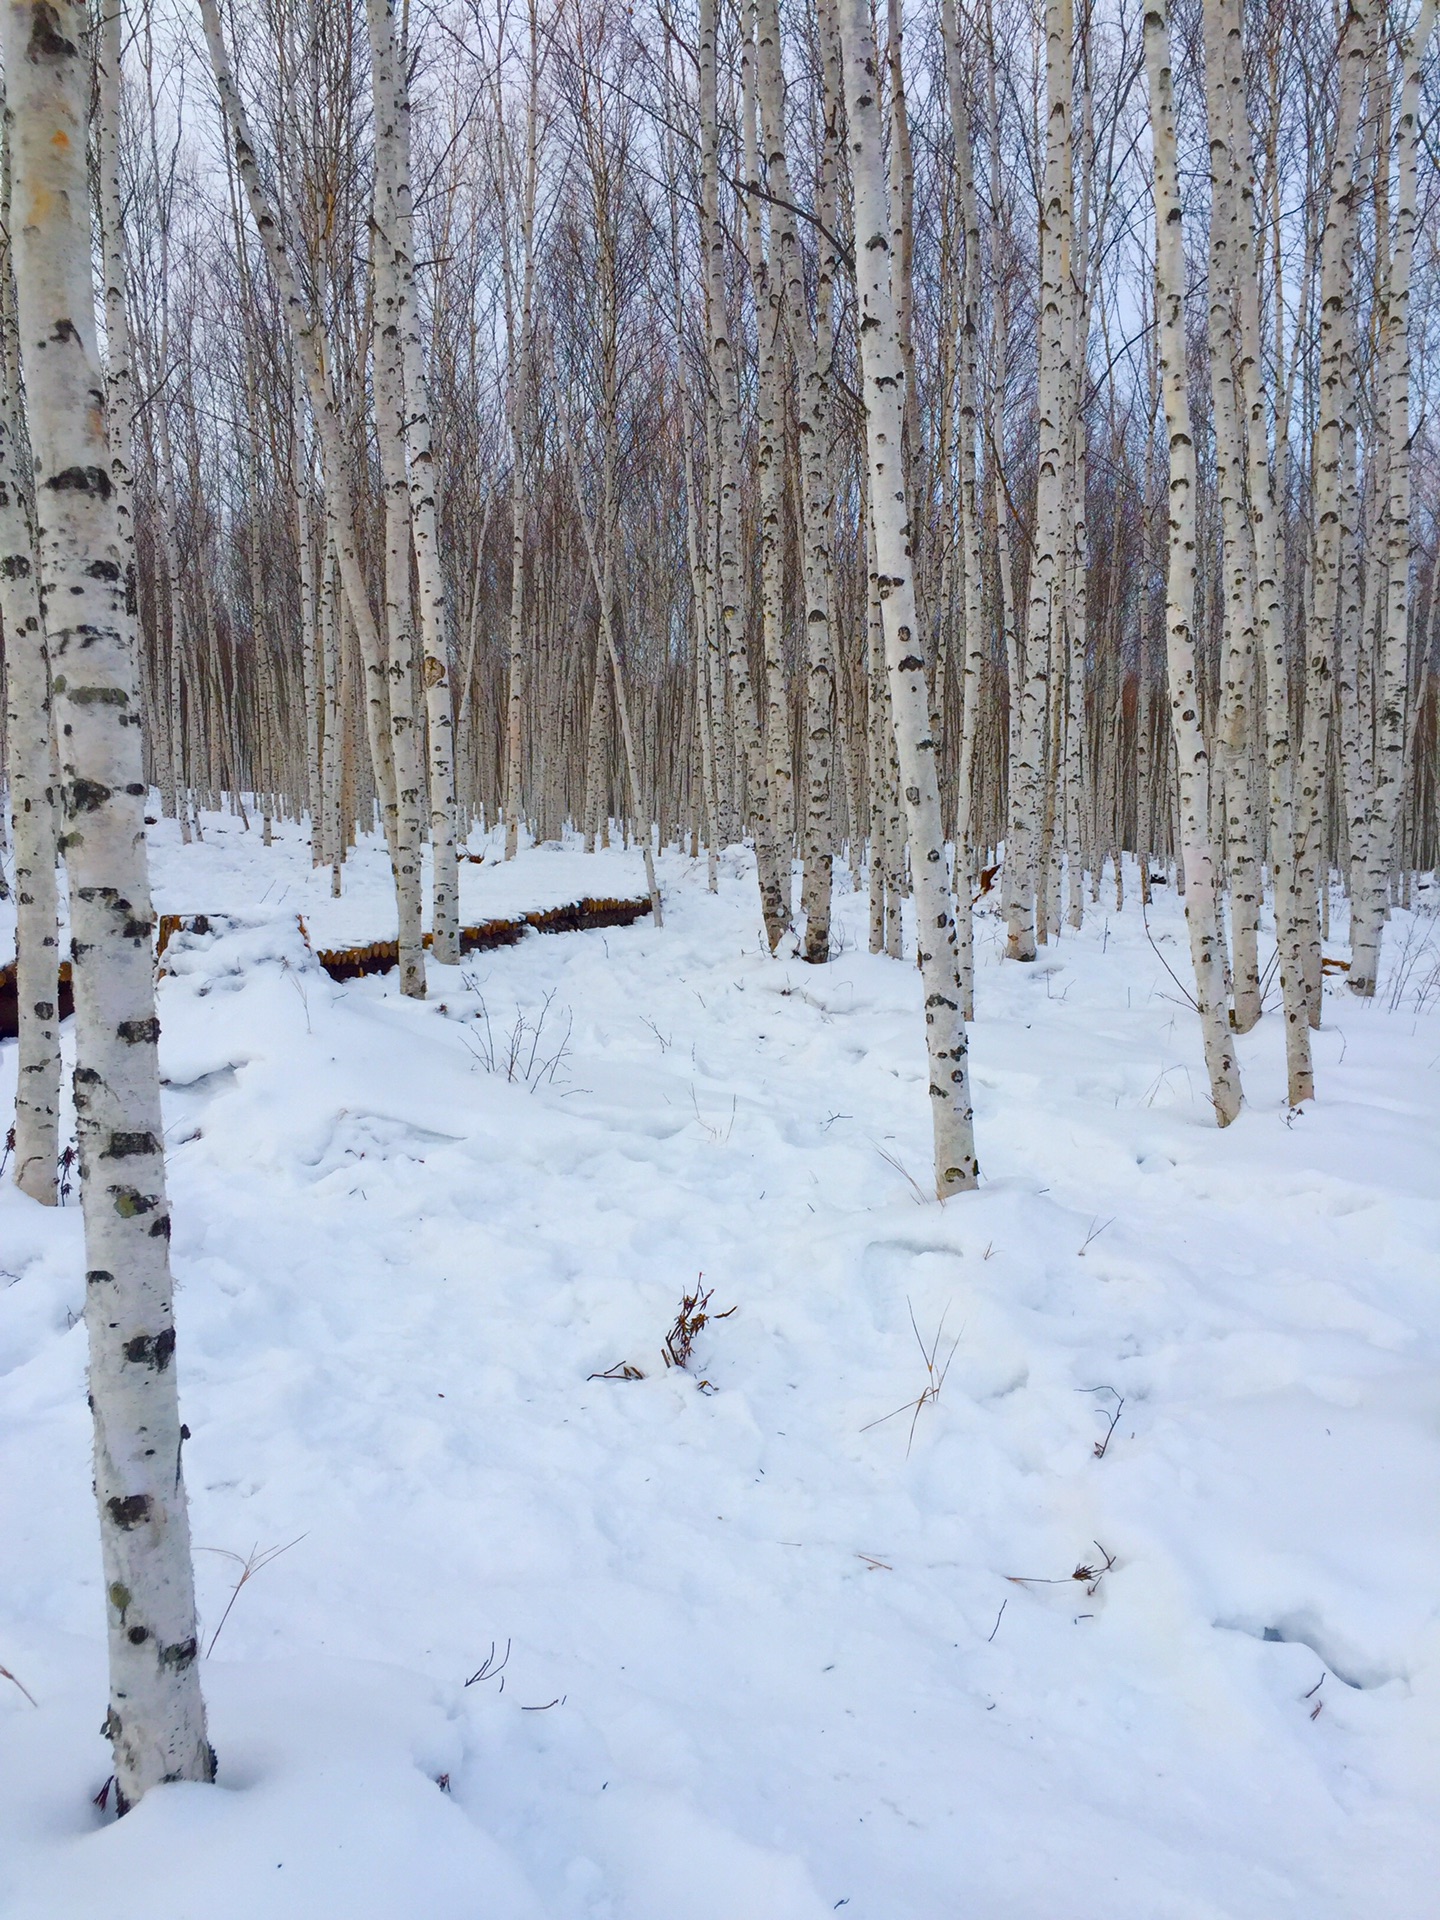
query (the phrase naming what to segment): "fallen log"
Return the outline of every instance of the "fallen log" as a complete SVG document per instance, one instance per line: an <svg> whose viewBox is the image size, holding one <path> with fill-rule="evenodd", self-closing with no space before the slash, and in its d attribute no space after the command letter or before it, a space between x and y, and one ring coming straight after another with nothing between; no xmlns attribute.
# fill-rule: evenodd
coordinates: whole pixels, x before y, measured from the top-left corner
<svg viewBox="0 0 1440 1920"><path fill-rule="evenodd" d="M517 945L527 932L558 933L627 926L651 912L651 901L646 896L634 899L586 897L558 908L535 910L513 918L502 918L460 928L459 944L462 956ZM344 949L316 949L316 959L331 977L340 980L387 971L398 965L398 941L393 939ZM431 946L431 934L423 935L425 946Z"/></svg>
<svg viewBox="0 0 1440 1920"><path fill-rule="evenodd" d="M628 926L651 912L650 898L586 897L556 908L535 910L512 918L499 918L459 929L462 955L495 950L518 944L528 931L558 933ZM317 961L330 977L338 981L386 972L398 965L398 940L390 939L337 949L313 949ZM16 963L0 968L0 1039L16 1038L18 1031ZM161 914L157 928L157 961L162 957L171 938L180 931L205 936L212 928L207 915ZM59 1010L62 1020L74 1011L70 962L59 967ZM309 936L302 917L299 924L308 946ZM424 944L431 946L431 934L425 933Z"/></svg>
<svg viewBox="0 0 1440 1920"><path fill-rule="evenodd" d="M18 1006L17 963L13 961L0 969L0 1039L16 1038L18 1034ZM74 1010L73 991L70 962L64 961L59 964L58 1002L59 1016L62 1020L71 1016Z"/></svg>

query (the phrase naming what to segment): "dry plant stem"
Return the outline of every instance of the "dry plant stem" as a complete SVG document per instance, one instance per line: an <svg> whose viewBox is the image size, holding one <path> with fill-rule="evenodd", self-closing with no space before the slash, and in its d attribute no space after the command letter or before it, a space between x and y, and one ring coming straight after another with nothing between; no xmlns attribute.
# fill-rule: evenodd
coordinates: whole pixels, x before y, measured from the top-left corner
<svg viewBox="0 0 1440 1920"><path fill-rule="evenodd" d="M112 480L96 328L86 156L88 9L76 0L9 0L0 10L12 162L14 268L35 480L43 610L51 653L60 762L63 841L70 892L76 1022L75 1089L84 1210L89 1381L108 1631L111 1701L106 1721L122 1811L163 1780L207 1781L215 1777L198 1677L195 1599L183 1485L161 1116L139 714L135 697L135 626L126 595L125 549Z"/></svg>
<svg viewBox="0 0 1440 1920"><path fill-rule="evenodd" d="M205 1649L205 1659L211 1657L216 1643L243 1588L263 1569L302 1540L303 1535L287 1543L261 1550L255 1545L245 1557L229 1549L215 1548L203 1548L199 1550L219 1554L236 1562L241 1569L220 1619Z"/></svg>
<svg viewBox="0 0 1440 1920"><path fill-rule="evenodd" d="M29 1691L13 1672L4 1666L0 1666L0 1677L11 1682L24 1696L31 1705L38 1708L38 1703Z"/></svg>
<svg viewBox="0 0 1440 1920"><path fill-rule="evenodd" d="M920 1335L912 1304L907 1297L907 1307L913 1332L925 1363L927 1383L918 1397L863 1427L861 1431L868 1431L907 1411L913 1412L907 1441L906 1458L910 1455L920 1413L925 1406L937 1401L960 1341L957 1335L943 1365L937 1365L938 1350L943 1336L945 1313L941 1318L935 1334L928 1348Z"/></svg>

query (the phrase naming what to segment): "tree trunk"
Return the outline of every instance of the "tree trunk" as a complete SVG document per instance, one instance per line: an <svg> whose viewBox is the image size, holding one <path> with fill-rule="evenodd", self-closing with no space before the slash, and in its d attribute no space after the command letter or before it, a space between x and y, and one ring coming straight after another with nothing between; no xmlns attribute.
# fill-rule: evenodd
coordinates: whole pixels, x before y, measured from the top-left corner
<svg viewBox="0 0 1440 1920"><path fill-rule="evenodd" d="M788 887L782 879L763 746L748 662L740 588L741 577L739 509L740 451L737 378L726 303L724 265L728 237L719 206L718 118L716 74L716 0L699 0L699 102L703 240L709 361L716 390L715 415L718 430L712 455L719 475L719 599L738 747L749 775L749 806L753 821L762 913L770 951L775 951L790 922Z"/></svg>
<svg viewBox="0 0 1440 1920"><path fill-rule="evenodd" d="M1376 777L1367 812L1363 870L1352 902L1350 988L1364 998L1374 996L1385 913L1386 886L1394 853L1395 830L1404 772L1405 698L1409 675L1407 656L1410 597L1410 402L1409 291L1417 219L1419 120L1422 65L1436 19L1436 0L1422 0L1419 18L1404 51L1400 112L1397 126L1398 178L1394 241L1383 305L1384 402L1388 415L1388 588L1380 664Z"/></svg>
<svg viewBox="0 0 1440 1920"><path fill-rule="evenodd" d="M854 233L871 510L890 693L910 844L919 963L924 989L938 1198L976 1186L978 1179L968 1082L967 1047L958 980L954 905L944 840L926 668L916 620L909 517L903 467L906 378L892 284L891 211L887 204L875 44L867 0L840 0L839 13L855 216Z"/></svg>
<svg viewBox="0 0 1440 1920"><path fill-rule="evenodd" d="M388 666L365 583L346 448L336 399L321 350L319 321L306 309L277 218L261 181L255 149L224 45L216 0L200 0L201 18L237 168L271 269L307 384L319 444L329 532L360 653L365 685L364 711L374 779L391 855L403 949L407 956L419 952L418 926L413 929L419 888L411 884L419 849L405 846L400 831L394 760ZM402 970L402 989L412 995L424 993L423 961L419 978Z"/></svg>
<svg viewBox="0 0 1440 1920"><path fill-rule="evenodd" d="M449 626L440 548L428 391L414 274L409 85L404 49L397 44L394 0L368 0L376 106L377 152L382 149L389 189L386 227L377 244L388 246L400 356L401 436L408 467L409 516L417 576L428 758L429 830L432 855L432 953L440 964L459 964L458 860L455 836L454 722L449 659Z"/></svg>
<svg viewBox="0 0 1440 1920"><path fill-rule="evenodd" d="M75 1083L85 1234L89 1376L109 1639L111 1699L105 1727L113 1746L118 1803L123 1811L160 1781L214 1779L199 1680L196 1616L181 1458L155 1005L134 629L103 411L94 404L104 385L96 336L86 159L87 8L77 0L10 0L0 11L13 155L15 271L37 502L43 604L53 666L66 861L72 916L77 1061Z"/></svg>
<svg viewBox="0 0 1440 1920"><path fill-rule="evenodd" d="M14 1179L24 1193L45 1205L55 1205L61 1070L58 998L59 949L56 826L50 679L41 607L28 452L16 409L18 386L7 383L0 395L0 610L5 644L7 753L15 879L18 1054L14 1135ZM0 212L0 324L7 338L6 364L15 358L17 322L12 271L8 140Z"/></svg>
<svg viewBox="0 0 1440 1920"><path fill-rule="evenodd" d="M1209 838L1209 761L1200 721L1193 632L1196 568L1195 456L1186 379L1184 306L1185 276L1167 11L1161 0L1150 0L1145 16L1144 34L1154 152L1158 344L1169 444L1169 548L1167 578L1167 667L1178 770L1181 846L1185 883L1185 906L1196 985L1196 997L1212 1100L1219 1125L1226 1126L1237 1116L1241 1101L1240 1081L1228 1025L1214 853Z"/></svg>

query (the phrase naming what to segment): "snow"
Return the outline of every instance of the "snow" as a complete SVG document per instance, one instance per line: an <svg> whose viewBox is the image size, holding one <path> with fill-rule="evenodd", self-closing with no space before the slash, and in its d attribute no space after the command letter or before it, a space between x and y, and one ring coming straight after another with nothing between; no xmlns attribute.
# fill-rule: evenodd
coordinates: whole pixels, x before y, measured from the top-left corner
<svg viewBox="0 0 1440 1920"><path fill-rule="evenodd" d="M1432 919L1396 913L1388 983L1367 1007L1332 989L1316 1047L1319 1102L1288 1114L1278 1016L1239 1041L1248 1107L1223 1135L1207 1114L1196 1024L1163 962L1186 974L1179 904L1100 906L1029 968L1002 965L999 922L980 919L973 1069L983 1187L942 1207L925 1199L929 1145L917 974L865 949L865 903L841 873L843 953L824 970L763 953L751 866L727 855L718 895L674 852L661 861L667 923L526 940L432 975L428 1003L402 1001L393 976L332 984L305 947L394 933L379 851L358 853L333 907L293 827L269 848L215 816L201 846L152 830L158 908L220 916L212 935L176 940L161 989L186 1461L207 1646L251 1552L285 1548L242 1585L204 1668L220 1786L160 1788L122 1822L90 1803L105 1779L103 1626L84 1396L80 1214L0 1193L0 1661L40 1704L0 1678L0 1915L15 1920L799 1920L1051 1920L1060 1911L1136 1920L1417 1920L1433 1911L1440 1718L1440 1013L1431 1005ZM502 868L494 840L464 875L465 920L644 888L637 854L536 848ZM713 1313L688 1372L662 1365L663 1336L702 1274ZM14 1047L0 1047L0 1101L13 1098ZM643 1380L592 1378L628 1362Z"/></svg>

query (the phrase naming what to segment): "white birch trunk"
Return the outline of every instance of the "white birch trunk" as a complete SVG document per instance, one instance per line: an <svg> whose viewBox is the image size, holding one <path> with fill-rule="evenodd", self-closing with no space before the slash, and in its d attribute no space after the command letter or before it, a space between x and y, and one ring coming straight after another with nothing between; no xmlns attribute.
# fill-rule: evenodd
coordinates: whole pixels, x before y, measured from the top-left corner
<svg viewBox="0 0 1440 1920"><path fill-rule="evenodd" d="M125 18L124 0L106 0L98 8L98 160L104 307L106 324L105 391L111 476L121 541L125 552L127 591L132 608L136 600L132 465L133 457L134 389L119 160L120 140L121 65ZM135 659L137 701L139 657Z"/></svg>
<svg viewBox="0 0 1440 1920"><path fill-rule="evenodd" d="M840 0L839 13L854 204L855 253L871 509L890 692L910 846L919 963L924 989L938 1198L976 1186L978 1179L968 1082L967 1045L958 983L954 904L943 832L926 668L916 621L909 518L903 469L906 379L892 285L891 210L887 204L876 52L867 0Z"/></svg>
<svg viewBox="0 0 1440 1920"><path fill-rule="evenodd" d="M86 161L87 9L76 0L7 0L0 13L12 145L15 273L36 489L43 608L53 667L76 1002L75 1099L80 1142L95 1485L101 1528L112 1693L107 1719L122 1810L162 1781L214 1779L199 1682L196 1616L181 1458L159 1079L139 713L135 696L135 627L127 606L126 555L110 468L96 327Z"/></svg>
<svg viewBox="0 0 1440 1920"><path fill-rule="evenodd" d="M436 961L450 966L459 962L459 884L455 829L454 719L451 691L449 626L440 548L428 390L415 279L411 166L411 108L404 50L397 40L394 0L368 0L376 105L377 149L383 145L390 192L384 239L390 251L400 355L401 432L408 472L410 526L417 577L428 759L429 833L432 855L432 951Z"/></svg>
<svg viewBox="0 0 1440 1920"><path fill-rule="evenodd" d="M719 510L718 573L720 608L738 748L749 777L749 807L753 820L762 914L770 951L775 951L789 924L788 886L782 883L763 745L747 658L741 590L739 505L740 451L737 378L725 294L724 263L729 236L720 214L716 58L716 0L700 0L698 45L702 218L709 362L716 390L714 459L718 470Z"/></svg>
<svg viewBox="0 0 1440 1920"><path fill-rule="evenodd" d="M521 193L521 271L518 310L510 292L511 272L506 252L507 322L510 333L511 379L507 402L511 457L511 588L506 708L504 798L506 828L504 858L513 860L518 850L523 759L523 726L526 664L524 596L525 535L528 505L525 490L524 458L526 417L532 377L535 256L534 234L538 172L538 94L539 76L538 19L533 0L529 7L529 53L524 172Z"/></svg>
<svg viewBox="0 0 1440 1920"><path fill-rule="evenodd" d="M1236 1031L1248 1032L1261 1017L1257 938L1260 888L1253 841L1248 764L1255 665L1255 622L1252 535L1245 504L1244 435L1236 386L1235 311L1236 242L1239 218L1229 112L1225 97L1222 13L1213 6L1204 12L1211 185L1208 323L1217 489L1221 508L1224 588L1224 640L1220 722L1227 874L1231 898L1234 1019Z"/></svg>
<svg viewBox="0 0 1440 1920"><path fill-rule="evenodd" d="M779 243L775 214L785 219L785 209L770 207L770 258L766 256L763 234L756 65L757 7L750 0L742 59L747 187L745 202L748 255L756 314L756 448L760 534L762 652L764 680L764 742L768 793L788 919L790 914L794 808L790 718L785 676L784 458L780 362L783 337L783 270L775 258Z"/></svg>
<svg viewBox="0 0 1440 1920"><path fill-rule="evenodd" d="M1217 1122L1227 1126L1240 1111L1241 1088L1228 1021L1214 851L1209 838L1209 761L1201 726L1193 638L1196 567L1195 453L1186 380L1184 300L1185 273L1167 12L1162 0L1148 0L1143 27L1154 153L1158 344L1169 444L1169 551L1167 577L1167 667L1177 764L1181 852L1185 881L1185 904L1203 1045Z"/></svg>
<svg viewBox="0 0 1440 1920"><path fill-rule="evenodd" d="M1314 451L1312 615L1308 623L1304 731L1296 806L1296 903L1303 972L1311 1027L1318 1027L1321 1016L1321 927L1318 918L1333 691L1333 659L1339 626L1342 560L1341 524L1346 414L1354 388L1353 260L1358 189L1356 142L1367 61L1371 0L1351 0L1341 30L1337 110L1327 215L1322 243L1319 334L1320 392Z"/></svg>
<svg viewBox="0 0 1440 1920"><path fill-rule="evenodd" d="M1069 255L1071 224L1069 147L1073 64L1073 8L1071 0L1045 0L1047 104L1046 157L1040 228L1041 280L1038 386L1038 465L1028 618L1023 640L1023 666L1019 690L1012 683L1012 701L1018 699L1016 751L1011 771L1010 817L1006 856L1010 872L1008 958L1031 962L1036 956L1036 889L1045 880L1037 866L1041 843L1050 702L1057 693L1051 682L1052 626L1058 617L1057 598L1063 530L1064 475L1067 447L1064 414L1069 388Z"/></svg>
<svg viewBox="0 0 1440 1920"><path fill-rule="evenodd" d="M223 40L216 0L200 0L201 18L235 162L278 289L281 304L307 384L318 440L329 527L345 598L359 646L365 685L364 712L374 778L391 853L403 947L407 953L418 952L418 927L413 941L404 937L418 913L418 849L406 848L401 840L391 728L391 706L388 665L370 603L361 558L346 446L338 407L321 348L320 322L308 310L294 273L276 210L271 206L259 174L255 149ZM413 995L424 993L422 961L418 977L402 973L402 989Z"/></svg>
<svg viewBox="0 0 1440 1920"><path fill-rule="evenodd" d="M985 649L981 544L981 508L976 449L979 421L980 226L973 160L971 119L961 71L959 32L954 0L942 0L942 21L951 130L964 249L959 337L959 492L965 649L961 686L961 730L955 813L955 892L962 1010L967 1021L974 1018L973 918L971 908L971 819Z"/></svg>
<svg viewBox="0 0 1440 1920"><path fill-rule="evenodd" d="M1352 899L1350 988L1362 997L1374 996L1384 922L1386 887L1394 852L1396 818L1403 787L1411 564L1410 395L1409 294L1417 220L1420 98L1423 62L1436 21L1436 0L1423 0L1418 19L1404 51L1400 108L1396 131L1398 170L1395 228L1383 314L1384 402L1388 414L1387 592L1380 663L1376 771L1366 821L1366 841L1360 883Z"/></svg>
<svg viewBox="0 0 1440 1920"><path fill-rule="evenodd" d="M834 672L830 625L829 565L831 506L829 405L826 385L830 362L835 247L833 237L840 81L838 48L829 7L823 7L819 25L825 81L824 127L816 205L819 257L816 320L811 328L785 139L782 40L777 0L757 0L757 80L760 122L770 194L771 296L786 324L798 379L797 423L802 480L801 519L805 636L805 772L802 903L805 915L804 959L817 964L829 959L832 862L831 787L833 752ZM777 605L783 581L778 541L775 556ZM787 726L782 762L788 778L789 746Z"/></svg>
<svg viewBox="0 0 1440 1920"><path fill-rule="evenodd" d="M388 83L391 63L382 57L375 62L376 156L372 234L372 268L376 314L372 352L374 399L385 527L384 596L387 635L390 724L396 794L395 867L399 916L398 956L402 993L422 998L425 990L421 856L426 807L414 679L414 635L412 622L410 494L405 449L405 414L399 289L394 246L388 237L394 226L394 90Z"/></svg>
<svg viewBox="0 0 1440 1920"><path fill-rule="evenodd" d="M14 1132L14 1179L23 1192L43 1204L55 1205L61 1072L58 997L59 958L56 818L50 688L26 447L16 409L18 385L7 382L0 394L0 610L5 648L7 765L15 881L18 1056ZM9 165L7 148L0 214L0 321L9 342L15 335L16 319L12 276Z"/></svg>
<svg viewBox="0 0 1440 1920"><path fill-rule="evenodd" d="M1294 768L1278 513L1269 456L1269 432L1262 376L1262 347L1257 264L1257 203L1247 117L1240 0L1213 0L1223 31L1221 44L1226 118L1223 132L1230 148L1237 204L1235 280L1239 337L1237 368L1244 414L1250 531L1253 548L1256 643L1265 678L1264 728L1271 872L1286 1041L1288 1100L1293 1107L1314 1094L1308 1016L1302 967L1295 877Z"/></svg>

